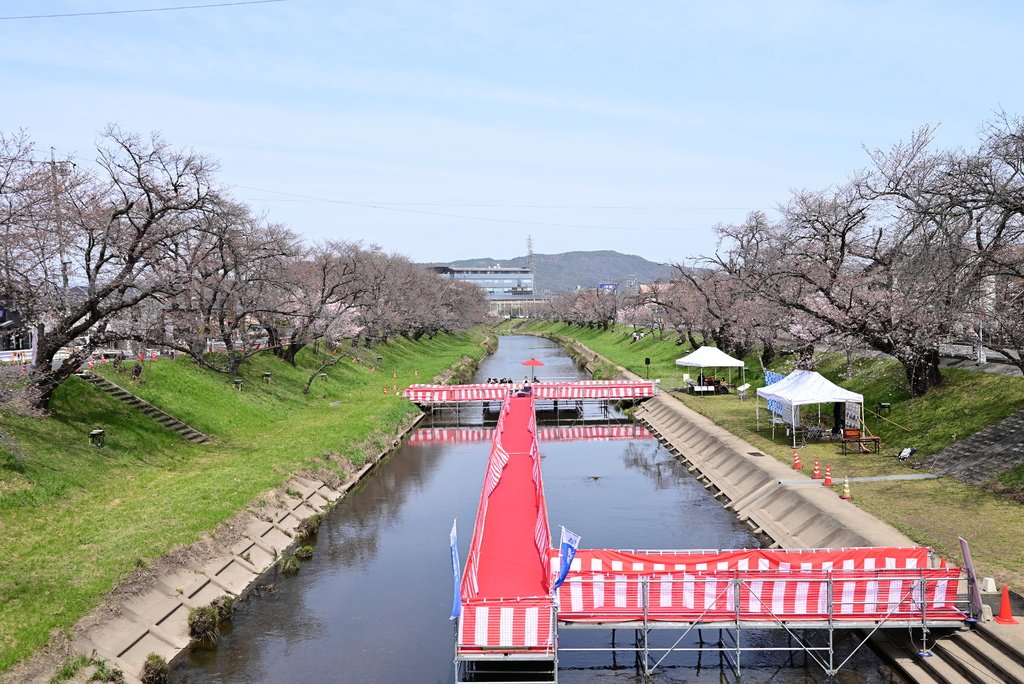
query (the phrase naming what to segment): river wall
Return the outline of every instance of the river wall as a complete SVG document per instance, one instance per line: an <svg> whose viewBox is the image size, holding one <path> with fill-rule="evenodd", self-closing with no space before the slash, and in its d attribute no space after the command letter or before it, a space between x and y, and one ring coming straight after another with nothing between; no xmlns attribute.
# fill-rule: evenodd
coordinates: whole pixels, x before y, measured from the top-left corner
<svg viewBox="0 0 1024 684"><path fill-rule="evenodd" d="M770 539L773 547L798 548L877 546L917 546L912 541L894 528L839 497L833 490L821 486L821 482L789 468L686 406L674 396L663 393L641 404L634 416L649 428L677 458L682 459L706 487L755 532Z"/></svg>
<svg viewBox="0 0 1024 684"><path fill-rule="evenodd" d="M297 531L302 522L316 515L324 515L398 447L405 435L415 428L424 415L418 414L405 424L391 442L380 452L370 456L359 470L342 485L333 488L322 481L293 475L284 485L218 530L219 534L192 549L187 558L169 556L157 564L161 567L138 588L127 585L118 587L99 611L83 620L73 641L73 650L80 654L105 660L123 673L127 684L135 683L149 653L158 654L171 664L190 648L187 619L190 608L209 605L212 600L225 595L237 600L245 597L274 577L278 559L292 552L303 541Z"/></svg>
<svg viewBox="0 0 1024 684"><path fill-rule="evenodd" d="M675 457L684 461L691 472L731 510L756 533L769 539L773 548L812 548L868 546L918 546L914 542L891 526L842 499L832 490L821 486L821 482L788 467L691 409L671 395L662 392L638 406L633 416L648 427ZM639 376L613 363L577 341L560 335L543 335L562 346L577 363L589 370L611 366L616 368L620 377L641 380Z"/></svg>

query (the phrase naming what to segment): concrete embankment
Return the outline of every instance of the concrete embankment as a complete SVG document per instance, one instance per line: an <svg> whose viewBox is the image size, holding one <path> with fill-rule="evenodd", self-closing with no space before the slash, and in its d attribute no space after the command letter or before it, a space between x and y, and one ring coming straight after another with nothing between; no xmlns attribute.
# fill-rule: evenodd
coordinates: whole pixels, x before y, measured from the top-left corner
<svg viewBox="0 0 1024 684"><path fill-rule="evenodd" d="M663 393L640 406L634 415L655 433L672 453L686 462L690 470L751 528L771 539L775 547L804 548L871 546L915 546L913 542L894 528L839 498L834 491L820 486L820 482L799 474L687 407L678 399Z"/></svg>
<svg viewBox="0 0 1024 684"><path fill-rule="evenodd" d="M917 546L915 542L884 522L839 497L837 493L809 477L784 465L685 405L667 392L645 401L635 412L635 417L652 431L672 454L687 463L689 469L722 503L757 533L769 539L773 547L804 548L875 546ZM988 684L995 682L1024 683L1024 625L1002 625L991 621L977 624L974 630L949 633L933 644L934 658L921 658L915 655L921 646L902 631L893 635L890 630L881 630L872 636L872 644L910 681L920 684L950 684L961 682ZM579 343L559 336L549 337L567 347L578 363L595 366L611 362ZM631 379L640 378L619 366L620 374Z"/></svg>
<svg viewBox="0 0 1024 684"><path fill-rule="evenodd" d="M74 640L74 648L78 653L103 659L122 671L128 683L136 682L147 656L153 652L172 662L190 647L187 621L189 609L209 605L213 599L226 595L236 599L243 598L263 581L273 576L277 559L293 550L301 541L296 531L304 520L326 512L365 477L400 444L402 438L423 418L421 413L406 425L387 448L368 459L359 471L342 486L333 488L320 481L294 476L262 506L256 506L235 518L229 525L228 541L220 545L215 537L174 568L155 573L137 588L122 587L115 591L101 610L83 621Z"/></svg>

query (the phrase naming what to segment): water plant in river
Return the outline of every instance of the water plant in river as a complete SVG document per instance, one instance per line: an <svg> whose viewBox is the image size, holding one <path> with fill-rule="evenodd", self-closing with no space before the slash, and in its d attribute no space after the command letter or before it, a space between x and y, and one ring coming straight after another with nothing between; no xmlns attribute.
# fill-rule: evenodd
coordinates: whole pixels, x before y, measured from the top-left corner
<svg viewBox="0 0 1024 684"><path fill-rule="evenodd" d="M318 531L323 521L323 513L317 513L300 522L296 529L296 538L302 541L310 540Z"/></svg>
<svg viewBox="0 0 1024 684"><path fill-rule="evenodd" d="M304 545L297 548L295 552L295 556L300 559L306 560L311 558L313 554L313 547L309 545Z"/></svg>
<svg viewBox="0 0 1024 684"><path fill-rule="evenodd" d="M227 594L224 594L212 600L210 606L216 611L219 622L230 620L233 614L233 610L235 598Z"/></svg>
<svg viewBox="0 0 1024 684"><path fill-rule="evenodd" d="M296 574L299 570L300 565L295 555L287 555L280 558L277 563L277 567L280 574L287 576Z"/></svg>
<svg viewBox="0 0 1024 684"><path fill-rule="evenodd" d="M142 684L168 684L170 668L165 658L155 653L151 653L147 656L140 673L139 678Z"/></svg>
<svg viewBox="0 0 1024 684"><path fill-rule="evenodd" d="M218 624L219 622L217 609L212 605L190 608L187 621L188 623L189 635L193 640L204 643L216 643L220 635Z"/></svg>

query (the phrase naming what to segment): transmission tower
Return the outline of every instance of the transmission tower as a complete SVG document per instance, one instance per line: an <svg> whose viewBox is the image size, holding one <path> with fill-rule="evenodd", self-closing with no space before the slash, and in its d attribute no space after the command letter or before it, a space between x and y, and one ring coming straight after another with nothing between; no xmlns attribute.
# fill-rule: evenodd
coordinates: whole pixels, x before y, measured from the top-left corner
<svg viewBox="0 0 1024 684"><path fill-rule="evenodd" d="M533 292L536 293L540 291L537 286L536 277L535 260L534 255L532 234L528 235L527 246L527 266L533 279Z"/></svg>

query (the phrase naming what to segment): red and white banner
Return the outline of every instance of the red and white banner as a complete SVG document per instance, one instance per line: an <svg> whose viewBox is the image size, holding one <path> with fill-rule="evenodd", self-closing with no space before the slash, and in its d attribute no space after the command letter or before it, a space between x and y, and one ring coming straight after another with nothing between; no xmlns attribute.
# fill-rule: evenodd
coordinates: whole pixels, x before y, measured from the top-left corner
<svg viewBox="0 0 1024 684"><path fill-rule="evenodd" d="M929 569L927 548L860 548L837 550L750 550L711 552L626 552L580 549L566 582L559 588L560 620L572 622L597 622L643 620L680 622L755 621L869 621L896 620L917 622L962 621L968 616L955 605L960 569L954 568ZM552 574L558 571L558 556L553 551L549 559Z"/></svg>
<svg viewBox="0 0 1024 684"><path fill-rule="evenodd" d="M592 425L576 427L552 426L539 427L537 434L540 442L588 440L627 440L650 439L654 437L644 425ZM422 428L413 433L408 440L409 444L438 443L466 443L492 441L494 436L494 429L486 428Z"/></svg>
<svg viewBox="0 0 1024 684"><path fill-rule="evenodd" d="M653 381L581 381L577 382L547 383L539 382L529 385L535 400L638 399L653 397L657 392L657 383ZM446 385L414 384L403 390L402 396L419 404L500 401L522 389L522 385L471 384L467 385Z"/></svg>
<svg viewBox="0 0 1024 684"><path fill-rule="evenodd" d="M511 601L487 601L464 603L459 623L458 640L458 649L460 653L488 650L513 651L552 651L554 644L553 601L547 597Z"/></svg>

